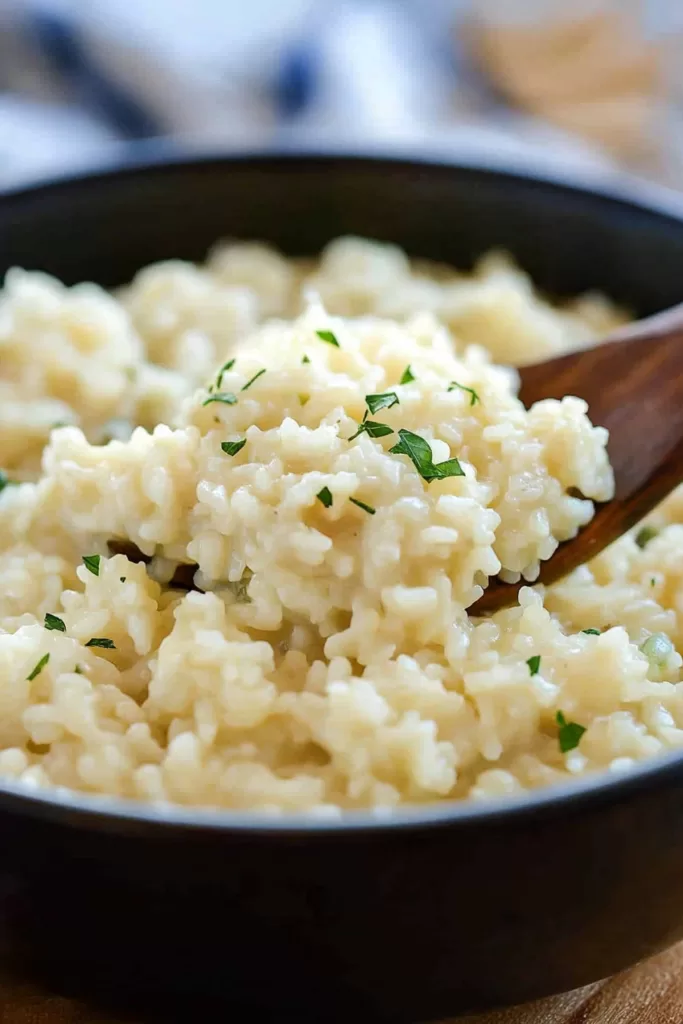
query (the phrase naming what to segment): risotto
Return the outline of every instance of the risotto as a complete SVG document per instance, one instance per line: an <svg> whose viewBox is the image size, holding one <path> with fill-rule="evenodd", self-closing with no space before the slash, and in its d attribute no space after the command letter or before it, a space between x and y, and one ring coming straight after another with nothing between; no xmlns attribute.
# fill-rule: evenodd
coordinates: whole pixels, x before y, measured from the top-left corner
<svg viewBox="0 0 683 1024"><path fill-rule="evenodd" d="M9 272L0 303L0 775L30 787L61 787L156 802L331 815L354 809L501 796L600 770L618 771L683 742L680 617L683 613L683 490L674 494L648 523L552 588L533 587L541 561L584 526L614 488L603 429L590 424L585 403L574 396L524 409L517 397L517 366L589 344L626 317L601 296L586 295L560 307L541 299L526 276L502 255L490 255L467 277L445 267L412 263L396 248L347 237L331 244L317 261L288 260L261 244L223 244L201 266L175 261L149 266L115 296L90 283L68 288L41 273ZM492 575L527 580L516 606L483 620L467 613Z"/></svg>

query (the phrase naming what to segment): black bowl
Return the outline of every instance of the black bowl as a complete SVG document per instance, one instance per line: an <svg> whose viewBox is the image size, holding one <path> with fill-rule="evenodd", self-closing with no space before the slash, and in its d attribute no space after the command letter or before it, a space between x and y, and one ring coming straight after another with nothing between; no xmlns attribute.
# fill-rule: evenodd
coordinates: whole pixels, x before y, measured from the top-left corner
<svg viewBox="0 0 683 1024"><path fill-rule="evenodd" d="M297 819L270 821L244 815L159 809L67 794L37 795L7 786L0 788L0 835L11 951L31 970L47 972L53 985L94 989L100 997L165 998L163 1018L201 1019L198 997L240 1007L247 1019L420 1021L520 1001L579 986L612 973L683 937L683 758L673 755L621 778L603 776L582 784L489 805L440 805L383 821L357 813L336 824ZM314 253L331 237L350 232L397 242L413 254L466 266L493 245L511 250L544 290L566 295L597 287L644 314L683 300L683 211L673 200L586 189L489 168L336 156L282 155L199 159L167 158L6 194L0 198L0 263L49 270L68 282L89 279L116 286L152 260L171 257L200 258L219 236L267 239L293 254Z"/></svg>

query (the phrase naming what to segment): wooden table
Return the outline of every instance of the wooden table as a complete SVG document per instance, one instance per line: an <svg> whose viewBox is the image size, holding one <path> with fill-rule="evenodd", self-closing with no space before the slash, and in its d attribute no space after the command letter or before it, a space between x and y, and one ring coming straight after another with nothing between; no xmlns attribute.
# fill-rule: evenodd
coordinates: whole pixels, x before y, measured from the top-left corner
<svg viewBox="0 0 683 1024"><path fill-rule="evenodd" d="M569 994L510 1010L458 1019L458 1024L683 1024L683 942L671 950L612 979ZM112 1016L84 1003L50 996L23 984L6 980L0 986L0 1022L11 1024L125 1024L120 1016ZM124 1019L126 1024L147 1024L145 1018L131 1016Z"/></svg>

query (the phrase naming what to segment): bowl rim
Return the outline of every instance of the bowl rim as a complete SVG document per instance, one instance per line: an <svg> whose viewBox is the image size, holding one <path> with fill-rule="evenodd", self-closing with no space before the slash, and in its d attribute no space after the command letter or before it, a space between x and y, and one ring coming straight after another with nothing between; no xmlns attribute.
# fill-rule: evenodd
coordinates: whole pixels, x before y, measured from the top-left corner
<svg viewBox="0 0 683 1024"><path fill-rule="evenodd" d="M439 800L428 804L346 811L333 818L309 812L276 815L265 812L154 803L72 790L63 787L35 790L23 784L0 779L0 810L74 827L107 832L164 833L170 831L279 838L333 837L419 831L456 827L467 829L569 816L643 794L665 785L680 782L683 775L683 751L674 750L633 765L621 773L604 770L589 776L490 800ZM302 144L231 149L182 146L163 140L149 140L105 156L102 160L52 175L40 175L0 189L0 206L63 191L71 192L140 175L189 171L217 165L266 167L335 164L445 174L464 172L577 195L627 209L636 209L679 222L683 233L683 196L668 187L636 178L627 172L565 172L544 167L540 172L524 159L434 150L417 153L378 146L361 150Z"/></svg>

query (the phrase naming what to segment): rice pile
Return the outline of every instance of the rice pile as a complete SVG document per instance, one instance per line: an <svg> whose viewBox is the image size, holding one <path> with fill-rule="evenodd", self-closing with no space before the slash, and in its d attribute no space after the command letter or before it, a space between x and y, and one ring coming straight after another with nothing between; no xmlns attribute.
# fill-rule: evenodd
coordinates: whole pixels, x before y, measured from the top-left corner
<svg viewBox="0 0 683 1024"><path fill-rule="evenodd" d="M589 344L625 318L603 298L588 294L558 309L540 298L525 275L499 254L487 257L469 277L443 267L413 264L394 247L340 238L315 261L291 261L256 243L221 246L202 267L175 261L147 267L116 297L89 283L69 289L40 273L9 272L0 304L0 775L33 787L57 786L136 799L265 811L335 815L346 809L499 796L600 770L620 770L683 741L679 614L683 613L683 490L673 494L648 524L551 589L524 587L518 606L482 620L467 614L493 574L532 582L559 542L576 535L613 488L604 429L593 427L579 398L541 402L526 412L516 397L517 374L497 362L523 364Z"/></svg>

